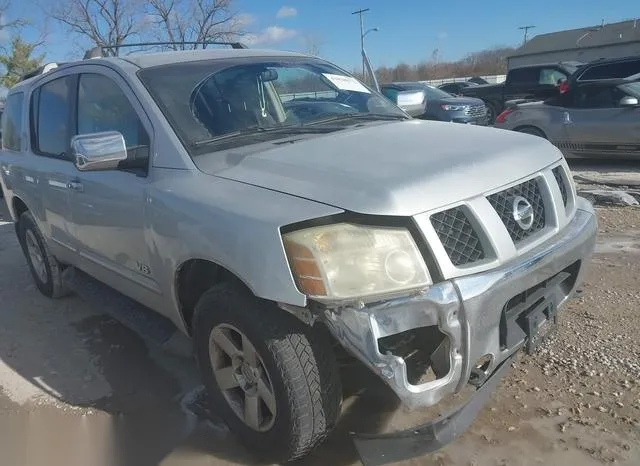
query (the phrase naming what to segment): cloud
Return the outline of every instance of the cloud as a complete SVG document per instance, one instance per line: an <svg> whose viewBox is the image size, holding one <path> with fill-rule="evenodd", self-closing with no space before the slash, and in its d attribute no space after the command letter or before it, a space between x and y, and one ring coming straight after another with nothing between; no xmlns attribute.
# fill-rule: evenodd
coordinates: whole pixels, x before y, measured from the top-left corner
<svg viewBox="0 0 640 466"><path fill-rule="evenodd" d="M297 16L297 9L292 7L286 6L282 6L278 11L276 17L279 18L285 18Z"/></svg>
<svg viewBox="0 0 640 466"><path fill-rule="evenodd" d="M270 45L286 41L298 35L298 31L277 26L269 26L261 32L256 34L249 34L245 35L243 40L246 44L254 46L257 45Z"/></svg>
<svg viewBox="0 0 640 466"><path fill-rule="evenodd" d="M448 33L444 32L439 32L441 33L438 33L436 37L437 37L438 40L443 40L447 38L448 37Z"/></svg>
<svg viewBox="0 0 640 466"><path fill-rule="evenodd" d="M241 13L243 14L238 14L235 19L236 24L241 27L246 27L256 22L256 17L253 15L246 13Z"/></svg>

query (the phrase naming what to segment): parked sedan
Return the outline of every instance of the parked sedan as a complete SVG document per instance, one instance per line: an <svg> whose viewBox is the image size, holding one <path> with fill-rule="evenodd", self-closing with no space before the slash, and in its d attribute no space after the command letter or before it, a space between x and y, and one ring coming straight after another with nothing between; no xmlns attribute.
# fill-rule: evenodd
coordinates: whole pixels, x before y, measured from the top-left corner
<svg viewBox="0 0 640 466"><path fill-rule="evenodd" d="M592 82L579 83L571 88L564 94L544 102L535 102L518 104L508 108L496 118L495 127L527 133L546 138L560 149L567 158L599 158L604 157L627 158L640 158L640 81L630 81L606 79Z"/></svg>
<svg viewBox="0 0 640 466"><path fill-rule="evenodd" d="M419 108L410 112L414 117L422 119L481 125L487 125L486 108L483 101L475 98L457 97L435 87L417 82L410 83L397 83L385 84L381 86L381 92L388 98L403 108L411 103L412 109ZM410 98L415 101L409 103Z"/></svg>

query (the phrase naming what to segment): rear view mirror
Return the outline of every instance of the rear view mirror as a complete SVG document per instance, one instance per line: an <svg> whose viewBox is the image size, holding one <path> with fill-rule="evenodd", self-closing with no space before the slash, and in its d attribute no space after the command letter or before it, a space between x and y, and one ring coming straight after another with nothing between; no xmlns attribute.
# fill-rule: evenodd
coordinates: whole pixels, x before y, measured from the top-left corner
<svg viewBox="0 0 640 466"><path fill-rule="evenodd" d="M71 141L71 149L76 168L81 171L90 171L113 170L118 168L119 163L127 159L127 152L124 138L121 133L114 131L87 134L74 136Z"/></svg>
<svg viewBox="0 0 640 466"><path fill-rule="evenodd" d="M425 111L425 105L426 95L424 91L400 91L395 97L396 105L398 106L407 113L412 116L422 115Z"/></svg>
<svg viewBox="0 0 640 466"><path fill-rule="evenodd" d="M261 72L260 72L259 76L262 82L265 82L274 81L278 79L278 74L276 70L272 69L267 69Z"/></svg>
<svg viewBox="0 0 640 466"><path fill-rule="evenodd" d="M638 98L630 96L625 96L620 99L619 104L620 107L635 107L639 105L639 103Z"/></svg>

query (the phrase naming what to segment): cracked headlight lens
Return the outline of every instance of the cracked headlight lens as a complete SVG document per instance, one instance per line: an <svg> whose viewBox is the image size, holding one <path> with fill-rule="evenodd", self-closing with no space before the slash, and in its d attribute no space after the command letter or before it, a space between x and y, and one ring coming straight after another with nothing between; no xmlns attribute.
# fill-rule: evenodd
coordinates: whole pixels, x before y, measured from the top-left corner
<svg viewBox="0 0 640 466"><path fill-rule="evenodd" d="M298 230L283 235L283 242L294 278L301 292L312 298L322 301L333 301L353 299L361 299L370 300L384 296L424 288L432 283L428 270L421 254L408 229L365 226L343 223Z"/></svg>

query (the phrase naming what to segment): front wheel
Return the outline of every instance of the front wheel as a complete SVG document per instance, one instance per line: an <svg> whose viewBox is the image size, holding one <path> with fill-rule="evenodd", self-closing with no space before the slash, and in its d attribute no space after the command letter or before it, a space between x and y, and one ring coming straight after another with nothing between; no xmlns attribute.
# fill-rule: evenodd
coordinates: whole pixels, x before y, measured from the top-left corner
<svg viewBox="0 0 640 466"><path fill-rule="evenodd" d="M274 462L286 462L302 457L324 440L335 424L339 415L341 400L341 387L337 365L330 341L317 329L311 328L273 304L258 300L239 286L224 284L213 288L204 294L197 304L194 322L194 336L197 356L210 401L231 429L248 448L262 459Z"/></svg>

